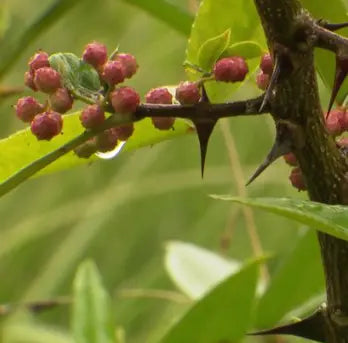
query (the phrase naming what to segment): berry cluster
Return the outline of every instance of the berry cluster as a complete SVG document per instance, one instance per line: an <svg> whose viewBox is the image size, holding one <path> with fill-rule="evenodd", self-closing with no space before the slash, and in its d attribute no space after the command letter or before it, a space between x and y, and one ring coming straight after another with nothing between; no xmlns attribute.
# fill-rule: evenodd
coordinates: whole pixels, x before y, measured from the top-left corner
<svg viewBox="0 0 348 343"><path fill-rule="evenodd" d="M272 57L269 53L265 53L261 58L259 66L260 70L257 75L256 77L256 81L258 88L262 90L266 90L269 84L271 75L273 71L273 61Z"/></svg>

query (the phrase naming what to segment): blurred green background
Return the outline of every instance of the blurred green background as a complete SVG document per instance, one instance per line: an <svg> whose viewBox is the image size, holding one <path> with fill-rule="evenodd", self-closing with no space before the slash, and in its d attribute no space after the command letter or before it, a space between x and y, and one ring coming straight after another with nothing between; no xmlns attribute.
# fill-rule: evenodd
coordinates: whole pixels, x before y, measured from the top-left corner
<svg viewBox="0 0 348 343"><path fill-rule="evenodd" d="M254 256L250 240L250 221L254 223L264 251L272 255L267 265L271 276L281 268L287 255L296 245L303 232L293 229L296 224L265 213L249 211L249 225L240 207L208 198L210 193L258 196L275 196L306 197L290 186L288 179L289 169L281 159L245 190L243 185L270 149L274 134L273 122L269 117L233 118L217 126L210 142L204 180L200 176L199 148L196 136L192 135L126 154L109 161L100 161L59 173L30 180L0 199L0 303L8 303L48 299L70 294L72 281L77 265L88 256L95 260L103 277L106 287L112 295L117 322L126 332L127 342L154 342L188 306L169 299L158 299L154 297L130 297L118 290L142 289L177 290L164 269L164 246L167 241L176 240L193 243L242 262ZM119 44L121 50L135 55L141 68L131 83L143 96L152 87L177 83L185 78L183 64L187 37L144 10L125 1L107 0L83 0L27 46L23 46L23 54L1 82L3 86L21 86L28 59L39 48L49 52L68 51L80 55L85 44L93 40L104 42L111 50ZM62 333L69 329L69 307L60 306L49 311L32 316L22 315L1 318L4 342L38 342L36 335L39 326L54 328ZM36 0L9 0L7 4L14 35L24 29L51 2ZM0 137L3 138L24 126L15 118L12 106L17 100L10 98L0 102ZM197 3L188 0L172 0L174 4L193 15ZM243 89L243 96L258 94L255 85L251 83ZM33 332L24 323L33 324Z"/></svg>

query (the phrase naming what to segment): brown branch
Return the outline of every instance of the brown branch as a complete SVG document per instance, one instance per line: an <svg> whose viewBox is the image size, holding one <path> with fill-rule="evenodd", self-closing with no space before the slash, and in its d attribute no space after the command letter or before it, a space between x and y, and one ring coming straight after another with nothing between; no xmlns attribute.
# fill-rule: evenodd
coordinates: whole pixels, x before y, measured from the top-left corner
<svg viewBox="0 0 348 343"><path fill-rule="evenodd" d="M334 52L339 56L344 55L348 57L348 39L323 27L319 24L314 24L311 28L313 33L314 39L314 46L317 47Z"/></svg>

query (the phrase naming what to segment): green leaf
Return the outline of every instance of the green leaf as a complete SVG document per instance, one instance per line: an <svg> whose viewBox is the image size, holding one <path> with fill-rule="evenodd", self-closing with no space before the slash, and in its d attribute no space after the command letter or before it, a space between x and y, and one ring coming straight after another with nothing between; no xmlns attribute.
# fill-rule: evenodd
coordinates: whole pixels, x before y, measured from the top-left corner
<svg viewBox="0 0 348 343"><path fill-rule="evenodd" d="M295 220L300 223L307 225L322 232L344 240L348 240L348 207L340 205L328 205L310 201L285 198L263 198L245 199L237 197L214 195L213 198L223 200L234 202L242 204L280 215L281 216Z"/></svg>
<svg viewBox="0 0 348 343"><path fill-rule="evenodd" d="M89 99L93 103L97 102L100 97L101 84L99 76L95 68L85 62L72 53L55 53L49 57L49 60L51 67L58 71L61 75L64 86L70 90L75 96Z"/></svg>
<svg viewBox="0 0 348 343"><path fill-rule="evenodd" d="M96 266L92 261L84 261L78 268L74 282L74 297L72 315L72 329L74 338L76 343L109 343L116 342L115 327L111 306L111 300L108 295L102 284L100 276Z"/></svg>
<svg viewBox="0 0 348 343"><path fill-rule="evenodd" d="M240 56L246 58L244 59L248 59L259 58L261 55L263 50L261 46L257 43L253 41L241 41L243 42L236 43L231 45L224 51L223 56Z"/></svg>
<svg viewBox="0 0 348 343"><path fill-rule="evenodd" d="M165 266L169 275L175 284L187 295L193 299L201 298L204 294L223 280L240 269L240 263L233 260L228 260L215 253L192 244L176 241L172 241L166 244Z"/></svg>
<svg viewBox="0 0 348 343"><path fill-rule="evenodd" d="M2 151L0 163L0 191L4 182L19 170L47 155L60 147L82 133L83 129L79 120L79 112L64 116L64 121L63 134L56 137L50 141L38 141L31 133L30 129L22 130L0 141L0 150ZM131 151L143 147L148 146L192 132L191 124L184 120L177 119L173 130L161 131L154 128L150 119L145 119L135 124L135 130L133 135L127 142L121 152ZM95 156L88 160L79 158L72 152L71 152L57 160L42 170L39 174L44 174L69 168L78 165L89 163L93 160L98 160Z"/></svg>
<svg viewBox="0 0 348 343"><path fill-rule="evenodd" d="M194 304L190 310L173 326L161 341L161 343L201 343L224 342L236 342L242 338L248 327L251 315L252 307L254 302L255 290L258 272L258 263L252 263L243 268L242 270L226 279L209 292L206 296Z"/></svg>
<svg viewBox="0 0 348 343"><path fill-rule="evenodd" d="M215 63L223 53L230 43L231 34L231 30L227 29L226 31L219 35L213 38L209 39L203 43L198 52L198 65L204 70L209 72L212 68Z"/></svg>
<svg viewBox="0 0 348 343"><path fill-rule="evenodd" d="M257 309L255 325L258 328L268 328L273 326L283 318L286 314L300 306L308 300L321 293L325 288L319 248L316 236L313 230L308 230L304 235L302 234L292 245L292 249L275 273L270 282L269 286L259 301Z"/></svg>

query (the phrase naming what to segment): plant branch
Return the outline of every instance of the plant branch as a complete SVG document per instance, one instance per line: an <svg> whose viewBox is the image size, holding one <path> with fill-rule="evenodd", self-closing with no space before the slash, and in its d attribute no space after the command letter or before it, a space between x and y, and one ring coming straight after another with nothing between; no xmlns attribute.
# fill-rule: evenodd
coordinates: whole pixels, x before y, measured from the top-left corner
<svg viewBox="0 0 348 343"><path fill-rule="evenodd" d="M338 56L343 55L348 58L348 39L342 36L323 27L319 24L314 24L311 29L315 38L314 42L314 46L328 50L333 52L337 54Z"/></svg>

